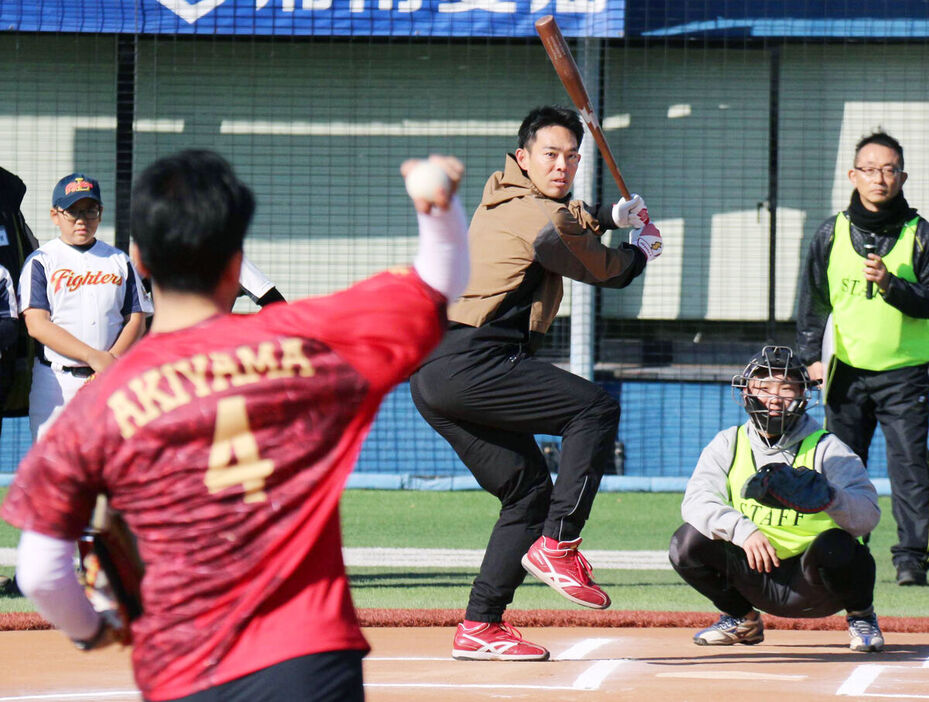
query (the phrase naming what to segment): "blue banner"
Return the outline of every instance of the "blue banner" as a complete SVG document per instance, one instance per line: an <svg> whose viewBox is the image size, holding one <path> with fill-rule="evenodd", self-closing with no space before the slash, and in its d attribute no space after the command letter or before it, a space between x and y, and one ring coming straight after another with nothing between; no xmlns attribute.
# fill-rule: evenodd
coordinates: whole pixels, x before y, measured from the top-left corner
<svg viewBox="0 0 929 702"><path fill-rule="evenodd" d="M638 0L628 5L625 29L629 36L681 38L763 38L776 37L856 39L923 38L929 36L929 5L923 0L845 0L841 2L811 2L807 0L698 0Z"/></svg>
<svg viewBox="0 0 929 702"><path fill-rule="evenodd" d="M0 0L0 29L17 31L208 35L455 37L535 37L534 21L545 15L554 15L563 33L569 37L615 38L623 36L626 0L123 0Z"/></svg>

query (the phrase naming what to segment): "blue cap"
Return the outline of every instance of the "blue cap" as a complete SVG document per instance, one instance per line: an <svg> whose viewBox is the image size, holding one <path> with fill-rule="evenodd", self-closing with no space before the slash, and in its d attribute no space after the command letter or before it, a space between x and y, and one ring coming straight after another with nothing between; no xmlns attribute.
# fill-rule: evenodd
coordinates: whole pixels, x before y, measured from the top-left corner
<svg viewBox="0 0 929 702"><path fill-rule="evenodd" d="M52 206L66 209L81 199L89 198L94 200L102 205L99 183L94 179L81 173L73 173L59 180L54 189L52 199Z"/></svg>

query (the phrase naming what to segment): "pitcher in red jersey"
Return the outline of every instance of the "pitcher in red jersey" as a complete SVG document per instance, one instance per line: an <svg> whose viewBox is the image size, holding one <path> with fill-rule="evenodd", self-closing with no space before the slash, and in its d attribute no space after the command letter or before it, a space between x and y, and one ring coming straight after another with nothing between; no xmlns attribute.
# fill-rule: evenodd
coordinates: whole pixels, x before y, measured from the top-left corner
<svg viewBox="0 0 929 702"><path fill-rule="evenodd" d="M216 153L194 150L163 158L141 173L133 191L132 228L140 272L154 281L155 314L150 334L74 399L53 427L24 459L2 509L3 518L23 530L18 568L20 586L44 617L87 650L111 641L107 626L83 595L72 568L74 543L89 520L97 495L103 492L135 533L146 570L142 585L143 614L132 623L134 673L145 700L339 700L363 700L361 660L368 650L353 609L341 553L338 499L383 397L418 366L444 333L446 303L463 291L469 273L466 222L455 192L464 170L456 158L433 156L452 180L435 204L416 200L420 247L413 266L377 275L337 294L271 306L254 315L228 314L238 291L243 240L255 206L251 192Z"/></svg>

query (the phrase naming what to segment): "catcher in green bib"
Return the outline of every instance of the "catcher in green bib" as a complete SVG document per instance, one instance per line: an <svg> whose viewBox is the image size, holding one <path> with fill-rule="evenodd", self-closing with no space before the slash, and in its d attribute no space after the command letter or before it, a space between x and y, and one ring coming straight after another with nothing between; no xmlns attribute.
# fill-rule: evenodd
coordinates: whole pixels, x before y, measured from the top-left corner
<svg viewBox="0 0 929 702"><path fill-rule="evenodd" d="M788 346L765 346L732 381L733 395L745 408L749 421L720 432L704 449L686 488L681 510L685 523L672 535L669 551L673 567L686 582L712 601L721 612L719 622L694 634L697 645L757 644L764 641L762 611L781 617L816 618L845 610L852 651L882 651L884 642L873 607L876 562L860 539L874 529L880 518L876 491L856 453L806 414L819 387Z"/></svg>

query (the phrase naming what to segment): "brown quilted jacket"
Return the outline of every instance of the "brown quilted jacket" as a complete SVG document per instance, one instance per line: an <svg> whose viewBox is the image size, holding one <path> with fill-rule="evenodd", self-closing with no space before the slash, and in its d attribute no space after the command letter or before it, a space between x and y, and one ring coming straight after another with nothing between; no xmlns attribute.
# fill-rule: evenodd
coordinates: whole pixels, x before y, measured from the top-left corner
<svg viewBox="0 0 929 702"><path fill-rule="evenodd" d="M472 219L469 232L471 276L467 291L447 310L450 323L477 328L495 326L499 335L486 328L480 337L527 343L531 335L544 335L553 322L563 295L562 276L601 287L623 288L644 270L646 258L635 246L624 243L613 249L601 242L601 235L615 226L610 213L610 206L592 207L579 200L556 201L541 194L518 165L513 155L507 154L504 171L493 173L485 185L482 200Z"/></svg>

